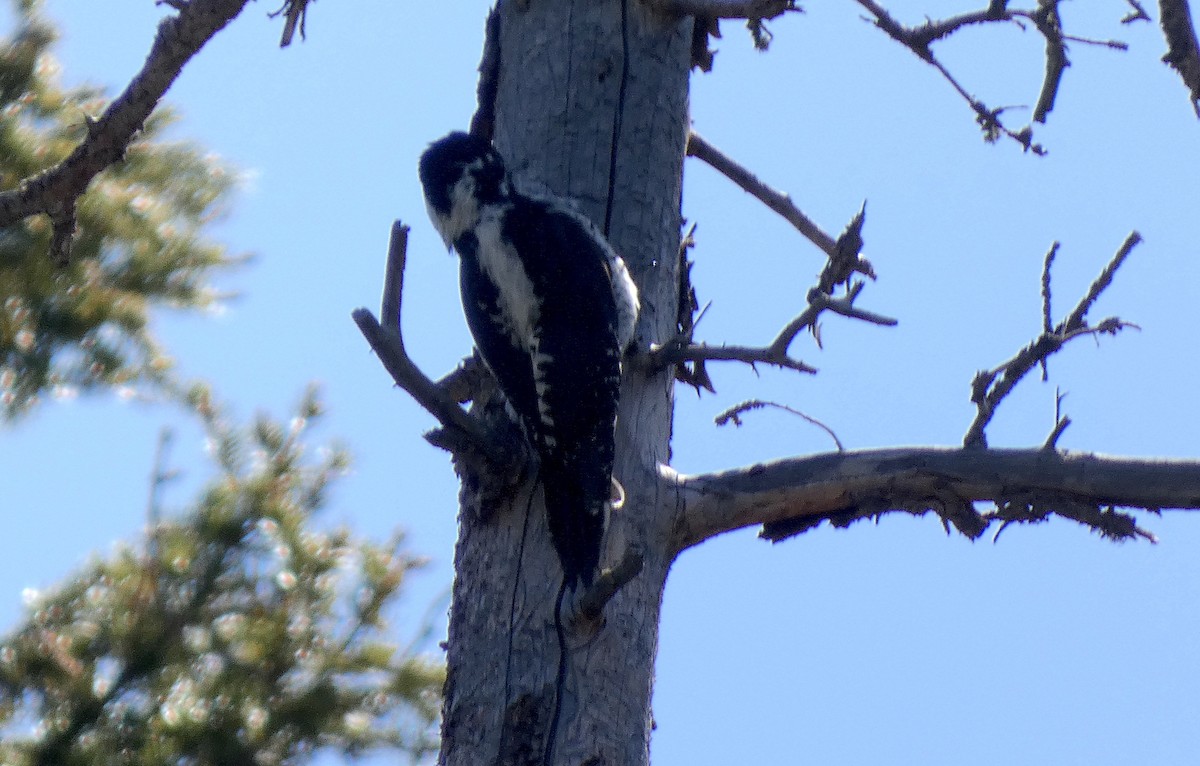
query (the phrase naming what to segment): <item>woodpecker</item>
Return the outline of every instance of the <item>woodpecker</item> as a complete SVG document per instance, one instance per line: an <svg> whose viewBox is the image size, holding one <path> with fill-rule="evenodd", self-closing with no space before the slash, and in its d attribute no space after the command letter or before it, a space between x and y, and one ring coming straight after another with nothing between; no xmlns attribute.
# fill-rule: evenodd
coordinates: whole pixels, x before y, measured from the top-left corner
<svg viewBox="0 0 1200 766"><path fill-rule="evenodd" d="M598 229L563 200L530 196L516 191L500 155L486 140L456 131L431 144L418 162L429 218L447 245L459 256L463 311L481 357L490 369L539 457L549 531L564 574L564 588L591 584L597 572L613 485L614 433L619 395L622 356L632 340L639 306L637 290L624 263Z"/></svg>

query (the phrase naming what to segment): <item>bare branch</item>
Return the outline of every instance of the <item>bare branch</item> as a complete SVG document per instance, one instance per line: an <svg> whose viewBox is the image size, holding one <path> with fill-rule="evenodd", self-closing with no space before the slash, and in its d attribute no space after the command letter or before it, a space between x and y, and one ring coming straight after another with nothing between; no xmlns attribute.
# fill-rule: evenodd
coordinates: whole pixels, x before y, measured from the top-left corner
<svg viewBox="0 0 1200 766"><path fill-rule="evenodd" d="M1200 117L1200 51L1197 44L1197 37L1187 0L1159 0L1160 12L1160 24L1168 45L1168 51L1161 59L1177 71L1190 93L1190 99L1197 116Z"/></svg>
<svg viewBox="0 0 1200 766"><path fill-rule="evenodd" d="M522 450L509 448L477 418L467 413L459 406L457 384L452 394L425 376L407 354L400 329L401 291L406 253L408 227L397 221L393 224L386 269L387 279L383 298L384 310L395 315L389 318L392 327L383 327L367 309L361 308L351 313L353 319L397 385L407 392L443 425L443 429L426 435L430 442L496 475L511 474L520 460Z"/></svg>
<svg viewBox="0 0 1200 766"><path fill-rule="evenodd" d="M968 26L986 23L1031 23L1046 40L1046 60L1045 75L1033 115L1033 121L1043 122L1053 107L1063 73L1068 65L1065 41L1070 40L1124 50L1127 46L1123 42L1094 40L1064 35L1058 11L1059 0L1038 0L1036 10L1010 9L1004 0L992 0L985 9L966 13L942 20L930 20L918 27L907 27L899 22L875 0L856 0L874 17L870 20L890 37L908 48L921 59L937 69L972 108L987 140L991 141L1003 134L1021 144L1025 149L1039 155L1046 153L1044 148L1033 142L1030 127L1014 131L1005 126L1001 120L1005 107L993 109L974 97L934 55L931 45Z"/></svg>
<svg viewBox="0 0 1200 766"><path fill-rule="evenodd" d="M1105 289L1109 287L1116 272L1126 259L1134 247L1142 241L1141 235L1136 231L1132 231L1119 249L1071 313L1056 329L1060 332L1072 332L1085 327L1086 314Z"/></svg>
<svg viewBox="0 0 1200 766"><path fill-rule="evenodd" d="M788 356L786 351L781 353L775 350L774 346L758 347L727 345L723 344L718 346L703 343L690 345L666 345L652 349L645 357L647 366L651 369L660 369L666 365L690 362L724 361L739 362L750 365L763 364L810 374L815 373L816 369L799 360Z"/></svg>
<svg viewBox="0 0 1200 766"><path fill-rule="evenodd" d="M314 0L284 0L284 4L275 12L268 14L271 19L283 15L285 20L284 27L281 37L280 47L284 48L290 45L298 26L302 40L306 38L306 20L308 4Z"/></svg>
<svg viewBox="0 0 1200 766"><path fill-rule="evenodd" d="M681 510L676 525L675 553L719 534L752 525L768 525L764 532L772 539L780 539L830 520L839 526L894 510L917 514L934 512L969 536L978 537L992 522L1033 522L1057 515L1076 520L1110 538L1151 537L1126 515L1114 512L1113 507L1135 508L1153 512L1163 509L1200 509L1200 462L1115 458L1090 454L1057 452L1040 449L996 450L933 448L905 448L831 453L783 460L712 474L684 476L663 465L659 470L664 492L676 492ZM972 505L978 502L996 503L996 510L979 514Z"/></svg>
<svg viewBox="0 0 1200 766"><path fill-rule="evenodd" d="M23 181L14 189L0 193L0 228L7 227L32 215L49 214L54 226L54 257L60 261L69 255L69 241L74 229L74 208L76 200L84 193L94 177L106 168L122 160L128 147L162 97L188 61L212 37L241 12L248 0L193 0L187 3L170 3L179 13L160 22L152 48L143 67L119 96L113 100L98 119L88 121L87 136L65 160Z"/></svg>
<svg viewBox="0 0 1200 766"><path fill-rule="evenodd" d="M1086 313L1100 295L1111 283L1116 271L1141 239L1136 230L1128 236L1124 243L1067 318L1051 331L1043 331L1040 336L999 367L979 372L972 383L971 401L977 405L977 414L964 439L964 447L987 447L985 430L999 405L1017 384L1035 365L1042 364L1068 342L1078 337L1102 334L1115 334L1122 329L1134 326L1114 317L1107 318L1093 326L1086 325ZM1053 246L1043 266L1043 285L1044 307L1049 305L1049 264L1057 248Z"/></svg>
<svg viewBox="0 0 1200 766"><path fill-rule="evenodd" d="M817 419L791 407L774 402L756 399L743 402L717 415L714 421L717 426L722 426L731 422L739 428L742 424L740 416L749 411L770 407L782 410L801 418L825 431L835 443L836 449L840 452L844 451L844 446L833 430L824 423Z"/></svg>
<svg viewBox="0 0 1200 766"><path fill-rule="evenodd" d="M1055 241L1044 258L1041 282L1041 287L1043 322L1043 333L1049 334L1052 330L1051 285L1051 268L1060 243ZM1042 382L1048 381L1048 365L1046 359L1042 359L1040 364L1042 371Z"/></svg>
<svg viewBox="0 0 1200 766"><path fill-rule="evenodd" d="M1058 9L1058 0L1038 0L1038 10L1032 18L1037 28L1045 37L1045 73L1042 86L1033 116L1034 121L1044 124L1047 116L1053 108L1064 71L1069 64L1063 39L1061 18Z"/></svg>
<svg viewBox="0 0 1200 766"><path fill-rule="evenodd" d="M804 236L831 258L836 254L836 241L824 232L793 203L790 196L769 187L748 170L720 151L693 130L689 135L686 153L703 161L759 200L790 223Z"/></svg>
<svg viewBox="0 0 1200 766"><path fill-rule="evenodd" d="M807 295L807 307L784 327L771 344L763 347L693 344L693 323L681 315L677 336L634 360L648 369L661 369L669 365L677 365L676 378L700 388L713 389L702 363L708 361L735 361L754 365L761 363L782 368L812 373L815 369L789 355L788 350L795 337L805 329L810 329L820 344L817 319L826 310L851 318L887 326L898 324L896 320L853 306L865 283L861 281L850 283L855 273L860 273L874 279L875 273L871 263L860 254L863 246L862 230L865 219L865 203L835 242L793 205L788 196L766 186L752 174L693 132L689 137L688 153L704 160L786 219L827 254L828 260L815 286ZM686 252L693 244L694 226L682 240L680 252L681 260L680 310L689 312L695 307L695 296L687 280ZM833 293L844 284L848 287L844 296L834 297ZM679 372L683 364L693 364L693 369Z"/></svg>
<svg viewBox="0 0 1200 766"><path fill-rule="evenodd" d="M407 244L410 227L397 220L393 224L390 235L381 308L381 315L384 326L392 326L402 335L400 324L404 274L406 263Z"/></svg>
<svg viewBox="0 0 1200 766"><path fill-rule="evenodd" d="M1138 0L1126 0L1131 8L1130 12L1120 20L1122 24L1129 24L1138 21L1150 21L1150 18L1141 4Z"/></svg>
<svg viewBox="0 0 1200 766"><path fill-rule="evenodd" d="M1055 451L1057 442L1066 429L1072 422L1070 418L1061 415L1060 408L1062 395L1056 392L1055 424L1053 429L1041 449L1047 451Z"/></svg>
<svg viewBox="0 0 1200 766"><path fill-rule="evenodd" d="M752 20L773 19L787 12L799 11L795 4L795 0L653 0L649 4L663 10L685 15L709 18L742 19Z"/></svg>

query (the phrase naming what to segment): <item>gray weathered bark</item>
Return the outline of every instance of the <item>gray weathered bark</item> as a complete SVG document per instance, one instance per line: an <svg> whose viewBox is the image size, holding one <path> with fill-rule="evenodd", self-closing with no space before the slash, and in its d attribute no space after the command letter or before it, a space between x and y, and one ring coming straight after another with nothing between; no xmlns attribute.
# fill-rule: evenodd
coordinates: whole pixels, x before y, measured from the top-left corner
<svg viewBox="0 0 1200 766"><path fill-rule="evenodd" d="M546 531L540 493L530 502L528 484L507 507L492 509L486 523L470 510L462 513L448 649L442 764L540 763L559 707L553 763L637 764L648 762L651 688L661 594L666 575L673 504L654 494L661 488L655 466L667 462L672 413L672 376L627 372L619 418L616 474L628 492L624 508L611 519L605 561L609 566L632 544L645 553L644 570L605 607L605 627L593 636L573 636L561 701L556 699L559 651L553 609L561 577ZM523 188L570 197L601 228L628 263L640 287L643 303L637 342L641 348L670 339L677 322L681 176L686 139L690 22L653 15L635 0L572 0L563 2L503 3L501 22L501 71L496 109L495 142ZM464 488L463 509L473 508L481 501Z"/></svg>

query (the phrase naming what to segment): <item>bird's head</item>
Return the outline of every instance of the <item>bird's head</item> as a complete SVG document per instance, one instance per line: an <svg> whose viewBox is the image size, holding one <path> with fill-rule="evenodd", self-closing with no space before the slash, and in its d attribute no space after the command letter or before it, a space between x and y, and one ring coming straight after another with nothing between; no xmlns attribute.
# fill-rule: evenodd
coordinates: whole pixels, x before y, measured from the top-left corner
<svg viewBox="0 0 1200 766"><path fill-rule="evenodd" d="M502 158L485 139L462 132L453 132L431 144L421 157L419 164L419 173L430 218L449 249L463 233L477 224L481 207L501 202L509 196L509 187Z"/></svg>

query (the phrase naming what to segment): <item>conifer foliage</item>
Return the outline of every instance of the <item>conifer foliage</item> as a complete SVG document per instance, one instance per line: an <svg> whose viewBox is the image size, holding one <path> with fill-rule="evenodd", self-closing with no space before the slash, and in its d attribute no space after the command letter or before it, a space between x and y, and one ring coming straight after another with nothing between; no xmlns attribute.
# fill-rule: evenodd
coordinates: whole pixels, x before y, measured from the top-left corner
<svg viewBox="0 0 1200 766"><path fill-rule="evenodd" d="M45 395L68 395L97 388L163 382L169 377L170 359L148 330L148 312L157 305L191 310L211 306L218 296L209 283L215 271L241 261L205 235L204 226L220 215L237 178L228 167L190 144L163 142L163 131L172 121L171 111L159 108L121 162L102 173L80 199L76 211L78 227L69 264L63 267L47 256L53 228L46 216L35 216L0 232L0 421L24 414ZM89 117L100 112L103 93L90 88L65 89L58 84L57 66L49 51L56 32L38 12L39 0L14 0L19 24L10 39L0 41L0 190L7 190L65 158L86 134Z"/></svg>
<svg viewBox="0 0 1200 766"><path fill-rule="evenodd" d="M28 620L0 644L0 762L14 766L89 764L296 764L322 746L350 755L388 747L417 758L436 748L435 722L444 672L441 662L396 650L384 617L418 560L402 550L399 538L387 546L364 542L345 530L317 531L312 524L332 481L347 465L344 451L326 448L308 456L302 436L321 411L311 394L287 425L261 416L246 435L230 427L204 388L195 388L189 399L205 423L218 472L194 506L180 513L155 513L144 545L126 547L72 577L52 592L31 595Z"/></svg>

